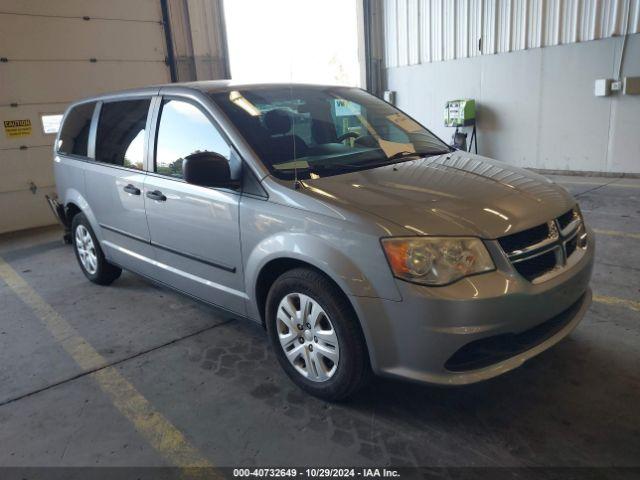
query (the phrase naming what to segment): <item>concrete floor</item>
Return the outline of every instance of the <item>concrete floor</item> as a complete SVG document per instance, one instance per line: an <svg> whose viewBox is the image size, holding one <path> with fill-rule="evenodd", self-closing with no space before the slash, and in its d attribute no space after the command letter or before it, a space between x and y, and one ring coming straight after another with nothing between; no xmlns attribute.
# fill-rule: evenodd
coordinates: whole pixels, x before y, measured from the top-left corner
<svg viewBox="0 0 640 480"><path fill-rule="evenodd" d="M213 466L243 465L478 466L640 466L640 185L640 180L585 177L556 177L557 181L579 196L585 217L598 232L597 262L592 286L598 298L577 330L559 345L503 377L465 388L436 388L378 379L348 403L333 406L303 394L283 375L271 352L261 328L246 321L222 318L218 313L187 298L155 286L128 272L109 288L92 285L81 274L70 247L61 244L57 228L1 237L0 255L56 313L95 349L103 360L117 372ZM151 441L140 429L105 390L98 376L103 364L90 369L78 365L42 322L42 312L35 311L0 279L0 466L155 466L175 464L170 445Z"/></svg>

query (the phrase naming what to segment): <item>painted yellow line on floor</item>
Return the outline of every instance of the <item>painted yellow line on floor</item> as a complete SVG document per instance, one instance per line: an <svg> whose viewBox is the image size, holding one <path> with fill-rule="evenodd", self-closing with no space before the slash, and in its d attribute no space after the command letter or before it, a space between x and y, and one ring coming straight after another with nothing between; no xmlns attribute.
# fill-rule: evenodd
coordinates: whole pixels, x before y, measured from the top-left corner
<svg viewBox="0 0 640 480"><path fill-rule="evenodd" d="M640 188L640 183L618 183L614 182L610 183L594 182L569 181L561 180L553 180L557 183L561 185L576 185L595 186L627 188Z"/></svg>
<svg viewBox="0 0 640 480"><path fill-rule="evenodd" d="M594 229L594 232L597 234L603 235L620 237L636 239L640 239L640 233L631 233L619 231L609 230Z"/></svg>
<svg viewBox="0 0 640 480"><path fill-rule="evenodd" d="M102 391L106 393L120 413L130 421L145 440L167 460L172 464L183 469L184 477L223 478L210 468L199 468L212 466L175 426L152 406L146 398L113 367L107 367L90 374L91 378L95 379ZM9 287L36 315L56 340L83 370L93 370L109 363L12 268L0 257L0 277Z"/></svg>
<svg viewBox="0 0 640 480"><path fill-rule="evenodd" d="M593 295L593 301L609 305L625 307L635 311L640 311L640 302L616 297L601 295Z"/></svg>

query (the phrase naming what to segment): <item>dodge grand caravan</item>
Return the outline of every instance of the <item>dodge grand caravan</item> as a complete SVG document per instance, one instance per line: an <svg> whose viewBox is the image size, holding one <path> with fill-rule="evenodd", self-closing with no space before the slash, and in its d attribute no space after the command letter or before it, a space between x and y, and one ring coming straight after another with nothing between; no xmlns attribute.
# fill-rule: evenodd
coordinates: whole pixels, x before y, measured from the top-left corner
<svg viewBox="0 0 640 480"><path fill-rule="evenodd" d="M539 175L477 155L454 150L405 113L357 88L278 84L245 85L218 81L150 87L82 100L68 108L55 146L54 163L58 195L54 204L71 237L81 270L90 281L107 286L126 269L227 311L264 324L282 369L303 389L325 399L339 399L352 394L372 373L434 384L461 385L488 379L513 369L560 341L578 325L591 301L589 285L594 255L594 236L584 221L576 201L563 189Z"/></svg>

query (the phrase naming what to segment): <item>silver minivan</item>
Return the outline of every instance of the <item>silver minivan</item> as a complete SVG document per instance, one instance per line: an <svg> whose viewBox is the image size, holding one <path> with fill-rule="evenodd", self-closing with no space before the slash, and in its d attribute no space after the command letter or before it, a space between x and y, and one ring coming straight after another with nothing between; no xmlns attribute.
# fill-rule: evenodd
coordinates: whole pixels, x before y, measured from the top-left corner
<svg viewBox="0 0 640 480"><path fill-rule="evenodd" d="M297 385L315 395L333 401L350 395L374 374L435 384L462 385L484 380L513 369L566 337L582 319L592 299L589 285L594 255L594 235L585 224L577 203L566 191L540 175L450 147L407 114L357 88L288 84L235 84L229 80L149 87L86 99L68 107L54 150L54 164L58 196L54 205L72 240L80 267L89 280L102 285L111 284L124 268L231 313L264 324L281 366Z"/></svg>

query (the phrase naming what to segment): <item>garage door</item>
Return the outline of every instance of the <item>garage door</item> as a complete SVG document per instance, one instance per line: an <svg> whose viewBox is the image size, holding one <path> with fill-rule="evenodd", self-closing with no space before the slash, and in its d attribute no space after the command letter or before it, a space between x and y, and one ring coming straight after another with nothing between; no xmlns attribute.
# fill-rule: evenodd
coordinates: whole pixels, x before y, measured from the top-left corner
<svg viewBox="0 0 640 480"><path fill-rule="evenodd" d="M52 145L55 138L55 122L70 102L83 97L114 90L170 81L169 69L165 62L166 49L160 0L27 0L1 0L0 5L0 172L0 233L51 224L55 221L45 201L45 195L55 191L52 170Z"/></svg>

